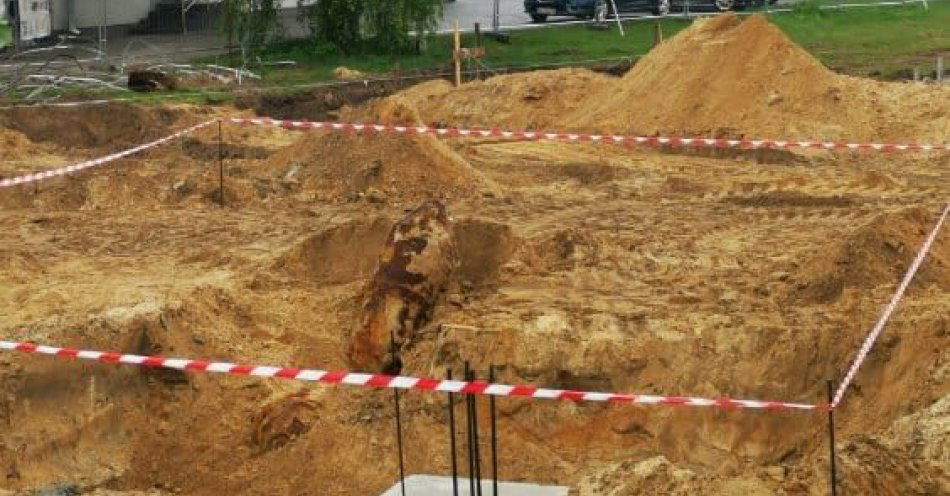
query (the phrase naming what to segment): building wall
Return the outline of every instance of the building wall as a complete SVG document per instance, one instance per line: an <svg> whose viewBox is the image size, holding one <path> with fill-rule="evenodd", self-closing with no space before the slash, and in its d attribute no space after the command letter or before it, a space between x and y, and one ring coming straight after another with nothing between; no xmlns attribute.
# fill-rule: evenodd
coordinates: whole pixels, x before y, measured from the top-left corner
<svg viewBox="0 0 950 496"><path fill-rule="evenodd" d="M134 24L146 17L152 9L160 0L73 0L75 3L76 27L84 28L99 26L104 17L106 25L113 25ZM68 0L52 0L53 14L53 26L56 31L68 28Z"/></svg>
<svg viewBox="0 0 950 496"><path fill-rule="evenodd" d="M66 0L51 0L50 4L51 6L51 17L52 27L54 31L62 30L67 28L66 13Z"/></svg>
<svg viewBox="0 0 950 496"><path fill-rule="evenodd" d="M134 24L145 18L149 13L161 0L73 0L75 4L77 27L82 28L95 27L99 25L103 18L103 2L105 3L106 11L105 19L107 25L121 25ZM68 0L51 0L53 11L53 30L65 30L68 26ZM297 0L280 0L281 8L296 8L298 4ZM218 3L223 0L199 0L199 3ZM305 0L305 4L310 3L317 0Z"/></svg>

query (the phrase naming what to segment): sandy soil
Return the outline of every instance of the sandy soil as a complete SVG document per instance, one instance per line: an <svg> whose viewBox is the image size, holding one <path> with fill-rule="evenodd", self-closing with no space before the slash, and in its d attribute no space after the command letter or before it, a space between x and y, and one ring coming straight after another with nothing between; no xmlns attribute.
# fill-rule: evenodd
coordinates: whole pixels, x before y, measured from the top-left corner
<svg viewBox="0 0 950 496"><path fill-rule="evenodd" d="M950 158L943 156L758 151L692 152L534 142L354 136L226 126L226 205L217 205L217 129L204 129L188 140L74 176L0 192L0 319L3 338L86 348L328 369L346 368L346 345L361 312L358 296L372 273L391 224L424 198L442 198L449 207L461 264L428 326L403 356L406 375L439 376L468 359L481 370L496 363L502 381L584 389L823 402L826 379L841 375L950 194ZM388 392L64 362L0 354L0 488L15 494L194 494L367 495L380 493L397 479L391 396ZM501 399L500 462L503 479L569 484L581 496L638 494L811 495L827 494L825 416L814 414L572 404ZM840 469L844 494L946 494L950 487L950 238L944 233L838 413ZM756 19L740 24L725 18L683 32L621 79L562 70L498 78L454 90L432 83L341 113L353 119L595 129L620 123L656 95L617 92L645 84L647 67L666 67L665 52L689 43L748 50L729 41L755 32L763 46L786 46L780 33ZM2 114L2 175L12 175L124 148L232 109L112 107ZM946 90L855 81L841 93L852 102L830 138L944 140L950 103ZM812 97L804 85L818 77L838 78L804 58L802 95L787 93L772 125L737 103L712 113L697 109L698 127L682 130L676 108L656 99L652 116L613 131L716 132L715 121L743 134L808 128L839 113L798 112ZM409 392L403 405L408 473L448 473L445 397ZM775 72L733 69L736 91L777 84ZM887 111L858 105L875 94ZM556 83L589 103L560 97ZM614 110L599 119L598 100ZM865 110L875 121L851 118ZM673 103L687 97L670 88Z"/></svg>

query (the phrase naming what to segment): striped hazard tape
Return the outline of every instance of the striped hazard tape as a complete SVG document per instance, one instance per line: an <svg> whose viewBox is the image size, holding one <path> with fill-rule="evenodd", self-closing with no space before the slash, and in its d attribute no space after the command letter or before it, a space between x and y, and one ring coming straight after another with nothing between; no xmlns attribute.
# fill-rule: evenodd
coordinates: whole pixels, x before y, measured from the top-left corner
<svg viewBox="0 0 950 496"><path fill-rule="evenodd" d="M849 386L854 379L886 325L931 249L940 231L950 212L950 203L947 203L930 233L925 239L922 245L888 304L859 349L844 379L840 384L834 395L832 405L837 406L842 400Z"/></svg>
<svg viewBox="0 0 950 496"><path fill-rule="evenodd" d="M816 141L742 140L715 138L655 137L519 131L507 131L494 128L488 129L441 128L426 126L413 126L307 121L279 120L268 118L228 118L229 123L275 127L298 130L315 130L319 129L346 132L383 133L453 137L493 137L520 140L542 140L551 141L627 145L722 148L769 149L810 148L814 149L895 152L944 152L950 150L950 144L893 144ZM105 164L163 144L219 121L215 119L195 125L154 141L102 157L58 168L0 180L0 189L49 179Z"/></svg>
<svg viewBox="0 0 950 496"><path fill-rule="evenodd" d="M533 131L509 131L496 128L484 129L444 128L421 126L282 120L267 118L230 118L231 122L237 124L276 127L295 130L325 130L349 132L407 134L451 137L504 138L518 140L530 140L627 145L716 148L769 149L814 149L895 152L950 152L950 144L924 144L858 143L842 141L821 141L728 139L699 137L655 137L606 134L564 133Z"/></svg>
<svg viewBox="0 0 950 496"><path fill-rule="evenodd" d="M164 368L197 373L219 373L232 375L290 379L336 385L340 384L370 388L390 388L422 391L572 401L607 402L625 404L658 405L677 405L731 409L796 410L827 411L829 405L823 405L725 398L708 398L685 396L669 396L591 392L543 388L527 385L516 386L472 381L443 380L342 371L331 371L251 365L176 358L169 358L46 346L25 342L0 341L0 351L14 351L31 354L47 355L65 359L82 359L108 364L122 364L156 368Z"/></svg>
<svg viewBox="0 0 950 496"><path fill-rule="evenodd" d="M217 120L209 120L148 143L102 157L54 169L11 178L0 179L0 188L8 187L40 181L76 172L108 163L127 157L158 146L188 134L217 122Z"/></svg>

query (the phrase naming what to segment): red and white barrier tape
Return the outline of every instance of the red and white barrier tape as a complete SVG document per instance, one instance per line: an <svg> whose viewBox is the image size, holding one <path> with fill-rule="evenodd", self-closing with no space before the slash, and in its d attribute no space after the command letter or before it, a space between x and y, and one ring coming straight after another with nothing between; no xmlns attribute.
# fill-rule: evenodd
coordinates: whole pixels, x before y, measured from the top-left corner
<svg viewBox="0 0 950 496"><path fill-rule="evenodd" d="M210 120L182 130L168 136L122 151L98 158L55 169L0 180L0 188L9 187L22 184L40 181L94 167L136 154L145 150L158 146L207 126L218 120Z"/></svg>
<svg viewBox="0 0 950 496"><path fill-rule="evenodd" d="M838 387L831 403L832 408L836 407L841 401L847 389L852 381L896 308L932 246L938 234L950 211L950 202L945 207L935 226L926 239L923 244L891 299L885 308L882 314L861 346L844 379Z"/></svg>
<svg viewBox="0 0 950 496"><path fill-rule="evenodd" d="M652 405L677 405L711 407L726 409L805 410L827 410L827 405L819 405L772 401L747 400L726 398L713 399L696 397L590 392L540 388L526 385L516 386L478 382L431 379L352 372L258 366L175 358L168 358L45 346L32 343L0 341L0 351L16 351L25 353L49 355L65 359L82 359L111 364L139 365L145 367L174 369L187 372L223 373L232 375L290 379L331 384L341 384L371 388L394 388L424 391L573 401L588 401Z"/></svg>
<svg viewBox="0 0 950 496"><path fill-rule="evenodd" d="M804 148L834 150L876 151L888 152L897 151L950 151L950 144L914 144L858 143L823 141L769 140L730 139L695 137L655 137L574 133L558 133L535 131L508 131L495 128L489 129L437 128L436 127L308 121L278 120L267 118L230 118L231 123L250 125L277 127L296 130L313 130L317 129L352 132L430 135L448 137L508 138L518 140L537 140L628 145L641 145L654 147L669 146L717 148L777 149Z"/></svg>

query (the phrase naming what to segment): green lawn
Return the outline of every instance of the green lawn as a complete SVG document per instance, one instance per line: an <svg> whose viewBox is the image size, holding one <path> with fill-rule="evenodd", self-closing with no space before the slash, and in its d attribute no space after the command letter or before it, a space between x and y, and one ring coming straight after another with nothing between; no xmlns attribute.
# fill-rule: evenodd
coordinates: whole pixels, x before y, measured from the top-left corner
<svg viewBox="0 0 950 496"><path fill-rule="evenodd" d="M594 30L584 24L510 32L510 43L502 43L487 37L482 38L487 51L482 63L489 68L546 64L556 64L597 59L617 59L645 54L652 45L654 24L639 22L625 25L626 37L620 37L615 26L610 30ZM283 84L331 79L335 67L342 66L370 73L409 72L420 69L451 71L452 40L449 35L429 39L427 48L422 54L397 56L359 55L348 56L317 49L303 42L288 42L268 50L262 58L266 60L295 60L298 64L297 68L272 70L265 75L269 81ZM687 20L664 20L662 27L664 36L670 36L689 25ZM462 47L475 47L474 35L462 35Z"/></svg>
<svg viewBox="0 0 950 496"><path fill-rule="evenodd" d="M915 64L933 63L933 54L950 49L950 0L931 1L929 11L918 5L819 11L810 4L797 8L796 12L771 14L771 19L795 40L831 67L842 72L865 75L870 74L888 76L898 70L907 70ZM629 22L625 24L626 36L620 37L616 27L601 31L578 25L511 32L509 45L486 38L487 56L482 60L487 67L500 67L556 63L642 55L652 47L654 22ZM431 40L424 54L395 57L368 55L342 55L325 49L320 50L305 42L286 42L263 53L264 60L295 60L299 66L289 69L269 69L264 76L270 84L288 84L331 79L334 67L343 66L369 73L406 72L420 69L447 70L451 68L451 37L443 36ZM673 18L661 22L664 36L669 37L688 25L688 21ZM462 46L474 46L473 36L465 35ZM820 0L826 4L838 3L834 0Z"/></svg>
<svg viewBox="0 0 950 496"><path fill-rule="evenodd" d="M842 72L861 75L891 75L896 71L907 70L918 64L932 71L935 53L950 52L950 0L930 1L928 11L918 4L904 7L853 9L838 11L824 11L819 14L811 13L774 15L772 19L792 38L830 67Z"/></svg>

